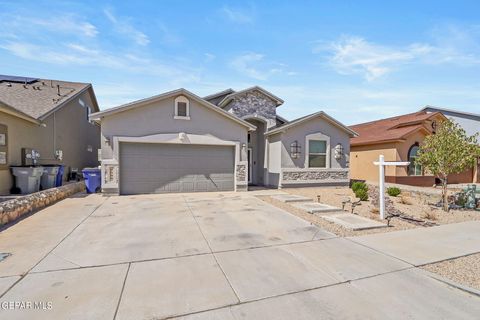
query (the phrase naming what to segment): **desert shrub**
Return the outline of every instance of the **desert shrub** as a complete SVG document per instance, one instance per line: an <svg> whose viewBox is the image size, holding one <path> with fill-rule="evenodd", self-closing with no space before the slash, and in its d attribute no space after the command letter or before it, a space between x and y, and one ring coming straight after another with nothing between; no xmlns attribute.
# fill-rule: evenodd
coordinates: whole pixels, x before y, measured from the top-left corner
<svg viewBox="0 0 480 320"><path fill-rule="evenodd" d="M456 197L454 197L455 204L461 207L465 207L465 206L467 203L467 198L466 194L462 192L463 193L459 193Z"/></svg>
<svg viewBox="0 0 480 320"><path fill-rule="evenodd" d="M356 193L355 191L355 196L361 200L362 201L367 201L368 199L368 189L357 189Z"/></svg>
<svg viewBox="0 0 480 320"><path fill-rule="evenodd" d="M401 190L397 187L390 187L388 188L387 189L387 193L390 197L391 196L395 197L401 194Z"/></svg>
<svg viewBox="0 0 480 320"><path fill-rule="evenodd" d="M401 196L400 199L400 203L403 204L408 205L412 205L412 201L408 198L404 196Z"/></svg>
<svg viewBox="0 0 480 320"><path fill-rule="evenodd" d="M424 210L422 216L424 219L431 220L437 220L437 216L435 212L431 211L428 211Z"/></svg>
<svg viewBox="0 0 480 320"><path fill-rule="evenodd" d="M352 190L355 194L358 190L362 189L363 190L368 190L368 186L364 182L356 181L358 182L354 182L351 187Z"/></svg>

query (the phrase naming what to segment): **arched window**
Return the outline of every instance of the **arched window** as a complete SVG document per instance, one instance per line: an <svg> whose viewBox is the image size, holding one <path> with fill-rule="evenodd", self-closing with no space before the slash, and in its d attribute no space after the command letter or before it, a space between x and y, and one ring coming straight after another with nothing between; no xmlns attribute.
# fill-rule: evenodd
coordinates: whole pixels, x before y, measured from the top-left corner
<svg viewBox="0 0 480 320"><path fill-rule="evenodd" d="M190 120L189 105L189 101L186 97L182 96L178 96L175 100L175 114L174 118L177 119L183 119Z"/></svg>
<svg viewBox="0 0 480 320"><path fill-rule="evenodd" d="M412 145L409 150L408 153L408 160L410 163L408 169L408 174L412 176L419 176L423 175L423 169L421 165L416 162L416 160L419 149L418 143Z"/></svg>

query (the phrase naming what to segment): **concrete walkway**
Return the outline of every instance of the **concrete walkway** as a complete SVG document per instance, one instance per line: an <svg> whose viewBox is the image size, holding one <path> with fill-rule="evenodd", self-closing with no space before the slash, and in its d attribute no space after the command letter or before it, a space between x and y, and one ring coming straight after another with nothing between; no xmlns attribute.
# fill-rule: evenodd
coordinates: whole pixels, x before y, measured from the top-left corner
<svg viewBox="0 0 480 320"><path fill-rule="evenodd" d="M0 319L163 319L175 317L186 319L358 319L451 318L476 319L480 313L480 298L434 279L408 262L371 248L360 239L339 238L246 193L208 193L204 194L127 196L106 198L96 195L67 199L33 215L0 233L0 252L9 252L11 256L0 262L0 304L23 301L51 303L51 308L0 310ZM466 225L458 230L467 233L479 231ZM428 240L434 243L445 233L437 233ZM469 237L466 242L479 240Z"/></svg>
<svg viewBox="0 0 480 320"><path fill-rule="evenodd" d="M420 228L379 234L375 234L349 238L353 241L411 264L417 266L454 258L480 252L480 221L471 221L462 223L450 224L428 228Z"/></svg>

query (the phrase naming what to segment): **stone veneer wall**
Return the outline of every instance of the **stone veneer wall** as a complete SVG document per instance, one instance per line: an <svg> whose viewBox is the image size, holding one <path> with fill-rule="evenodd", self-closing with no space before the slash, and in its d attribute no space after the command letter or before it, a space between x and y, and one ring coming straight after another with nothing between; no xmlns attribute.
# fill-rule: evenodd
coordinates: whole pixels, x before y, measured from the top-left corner
<svg viewBox="0 0 480 320"><path fill-rule="evenodd" d="M286 184L319 183L319 184L324 183L349 183L349 169L317 169L319 170L311 169L290 169L282 168L282 184Z"/></svg>
<svg viewBox="0 0 480 320"><path fill-rule="evenodd" d="M30 212L41 209L47 206L65 198L71 195L85 190L85 185L83 181L69 184L59 187L45 190L6 201L0 203L0 225L4 225L13 221Z"/></svg>
<svg viewBox="0 0 480 320"><path fill-rule="evenodd" d="M236 190L239 191L246 191L248 188L248 181L247 172L248 162L244 161L241 161L237 163L236 168Z"/></svg>
<svg viewBox="0 0 480 320"><path fill-rule="evenodd" d="M230 104L232 112L238 117L243 118L247 116L251 116L255 115L260 116L270 121L269 125L275 125L276 121L276 102L266 96L259 91L253 90L255 91L248 91L235 97L233 101Z"/></svg>

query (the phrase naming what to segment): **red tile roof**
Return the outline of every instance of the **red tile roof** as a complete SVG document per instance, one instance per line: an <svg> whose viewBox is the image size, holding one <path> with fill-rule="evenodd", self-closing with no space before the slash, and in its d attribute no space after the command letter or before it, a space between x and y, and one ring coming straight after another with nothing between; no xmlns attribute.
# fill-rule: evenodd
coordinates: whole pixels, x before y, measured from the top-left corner
<svg viewBox="0 0 480 320"><path fill-rule="evenodd" d="M349 139L352 146L359 145L364 145L401 140L410 134L422 128L426 129L425 121L436 117L439 115L444 117L440 112L428 113L425 111L422 111L413 113L374 121L350 126L351 129L357 132L360 136Z"/></svg>

